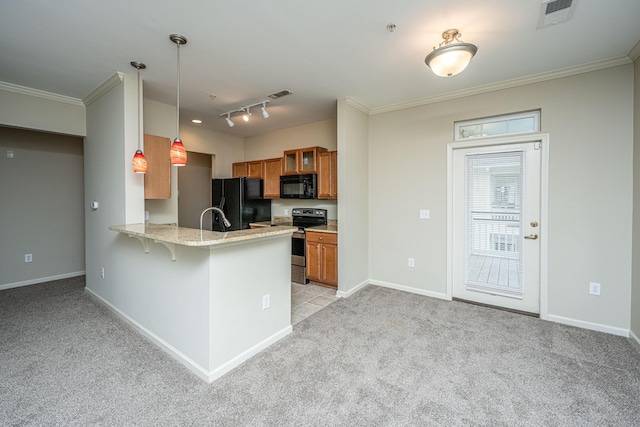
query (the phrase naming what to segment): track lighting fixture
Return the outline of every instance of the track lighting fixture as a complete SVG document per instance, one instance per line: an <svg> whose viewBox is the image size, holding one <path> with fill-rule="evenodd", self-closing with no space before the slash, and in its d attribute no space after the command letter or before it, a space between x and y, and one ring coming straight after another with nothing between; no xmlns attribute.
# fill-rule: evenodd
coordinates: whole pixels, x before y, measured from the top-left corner
<svg viewBox="0 0 640 427"><path fill-rule="evenodd" d="M220 114L220 117L224 117L229 127L233 127L235 123L231 119L231 115L238 113L242 113L242 117L244 121L248 121L252 115L249 108L261 106L262 116L266 119L270 117L270 115L266 109L267 105L271 100L264 100L257 103L252 104L242 107Z"/></svg>

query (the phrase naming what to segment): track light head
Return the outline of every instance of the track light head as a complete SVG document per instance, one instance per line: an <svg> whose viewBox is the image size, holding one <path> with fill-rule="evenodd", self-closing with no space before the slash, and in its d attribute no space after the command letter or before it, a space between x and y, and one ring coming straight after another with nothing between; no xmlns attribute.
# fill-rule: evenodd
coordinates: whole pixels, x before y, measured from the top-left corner
<svg viewBox="0 0 640 427"><path fill-rule="evenodd" d="M229 127L233 127L235 124L230 118L230 114L227 114L226 121Z"/></svg>
<svg viewBox="0 0 640 427"><path fill-rule="evenodd" d="M246 106L245 113L242 117L245 122L248 122L250 117L252 114L250 112L250 108Z"/></svg>
<svg viewBox="0 0 640 427"><path fill-rule="evenodd" d="M266 119L270 117L270 114L267 112L266 107L266 103L263 103L262 108L261 107L263 117Z"/></svg>

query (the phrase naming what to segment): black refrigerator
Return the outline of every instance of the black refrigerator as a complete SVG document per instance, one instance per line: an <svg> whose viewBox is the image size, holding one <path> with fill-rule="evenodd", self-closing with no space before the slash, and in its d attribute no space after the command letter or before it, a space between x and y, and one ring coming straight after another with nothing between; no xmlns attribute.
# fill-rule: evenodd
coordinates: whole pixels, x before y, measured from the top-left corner
<svg viewBox="0 0 640 427"><path fill-rule="evenodd" d="M241 177L240 178L220 179L212 179L212 205L221 208L227 218L231 223L231 227L225 227L220 220L219 215L214 211L212 217L214 231L230 231L250 228L248 223L266 221L271 221L271 199L263 199L263 179Z"/></svg>

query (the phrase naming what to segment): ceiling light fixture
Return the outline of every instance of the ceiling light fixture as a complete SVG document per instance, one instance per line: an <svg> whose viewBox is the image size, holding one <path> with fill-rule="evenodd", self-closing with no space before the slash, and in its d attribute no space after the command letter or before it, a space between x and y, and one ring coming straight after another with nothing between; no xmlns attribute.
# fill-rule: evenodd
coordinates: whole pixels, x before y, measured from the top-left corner
<svg viewBox="0 0 640 427"><path fill-rule="evenodd" d="M458 74L466 68L470 61L477 51L477 46L463 42L459 39L461 35L457 29L449 29L442 33L443 42L425 57L425 64L430 67L435 74L442 77L449 77Z"/></svg>
<svg viewBox="0 0 640 427"><path fill-rule="evenodd" d="M270 117L270 115L266 109L267 105L271 100L264 100L257 103L252 104L242 107L220 114L220 117L224 117L229 127L233 127L234 123L231 119L231 115L238 113L242 113L242 117L244 121L248 121L252 115L250 111L250 108L261 106L262 115L266 119Z"/></svg>
<svg viewBox="0 0 640 427"><path fill-rule="evenodd" d="M147 161L141 149L141 135L142 131L141 126L141 104L140 93L142 89L141 86L140 70L146 68L146 64L136 61L129 62L133 67L137 69L137 80L138 84L137 88L138 94L138 148L133 157L132 162L132 166L135 173L142 173L142 174L147 172Z"/></svg>
<svg viewBox="0 0 640 427"><path fill-rule="evenodd" d="M177 166L186 166L187 156L186 150L179 136L179 112L180 90L180 45L186 44L187 40L184 36L177 34L170 34L170 40L176 44L177 48L177 92L176 115L176 137L171 147L170 156L172 165Z"/></svg>

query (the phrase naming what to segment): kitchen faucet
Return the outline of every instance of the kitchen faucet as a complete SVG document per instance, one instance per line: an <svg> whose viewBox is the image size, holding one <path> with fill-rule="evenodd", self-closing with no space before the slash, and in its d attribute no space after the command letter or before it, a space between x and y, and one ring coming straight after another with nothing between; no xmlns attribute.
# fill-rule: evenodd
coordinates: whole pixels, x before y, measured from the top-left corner
<svg viewBox="0 0 640 427"><path fill-rule="evenodd" d="M203 217L206 212L210 210L215 211L221 215L222 221L225 227L229 227L231 226L231 222L227 219L224 213L220 208L216 207L209 207L204 210L201 214L200 219L200 231L202 232L203 221Z"/></svg>

